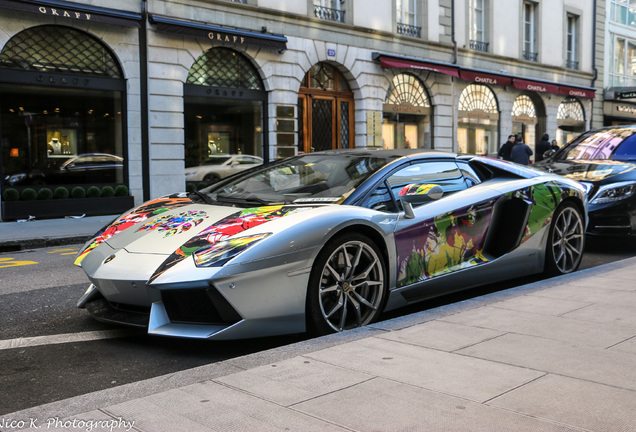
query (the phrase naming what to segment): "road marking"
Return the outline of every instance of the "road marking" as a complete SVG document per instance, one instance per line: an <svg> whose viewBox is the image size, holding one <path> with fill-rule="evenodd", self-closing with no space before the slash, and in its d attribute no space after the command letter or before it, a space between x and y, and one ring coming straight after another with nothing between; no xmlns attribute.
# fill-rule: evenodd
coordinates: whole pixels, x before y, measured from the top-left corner
<svg viewBox="0 0 636 432"><path fill-rule="evenodd" d="M7 258L0 258L0 268L14 267L28 265L34 264L38 264L38 262L32 261L14 261L13 262L14 258L9 257Z"/></svg>
<svg viewBox="0 0 636 432"><path fill-rule="evenodd" d="M96 340L116 338L131 336L140 332L128 329L117 329L113 330L97 331L56 335L19 338L14 339L0 340L0 350L30 347L46 345L92 341Z"/></svg>
<svg viewBox="0 0 636 432"><path fill-rule="evenodd" d="M60 253L61 255L65 255L74 254L80 251L79 250L78 248L58 248L47 252L49 254L53 254Z"/></svg>

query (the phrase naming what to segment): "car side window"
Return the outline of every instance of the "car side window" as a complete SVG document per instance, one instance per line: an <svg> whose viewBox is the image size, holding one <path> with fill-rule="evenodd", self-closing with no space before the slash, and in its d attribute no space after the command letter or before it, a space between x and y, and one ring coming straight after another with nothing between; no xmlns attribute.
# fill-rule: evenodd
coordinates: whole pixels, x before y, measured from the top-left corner
<svg viewBox="0 0 636 432"><path fill-rule="evenodd" d="M467 186L469 188L478 184L482 182L481 181L478 175L472 167L466 162L461 161L457 163L463 176Z"/></svg>
<svg viewBox="0 0 636 432"><path fill-rule="evenodd" d="M382 182L364 201L361 206L365 207L379 211L392 212L396 212L399 210L396 207L395 201L392 196L386 183L387 182Z"/></svg>
<svg viewBox="0 0 636 432"><path fill-rule="evenodd" d="M412 164L401 169L389 177L387 181L390 186L393 195L397 198L404 187L411 184L435 184L441 186L445 196L467 188L468 186L464 178L457 165L454 161L425 161Z"/></svg>
<svg viewBox="0 0 636 432"><path fill-rule="evenodd" d="M612 160L627 160L632 161L636 160L636 134L634 134L624 140L613 153Z"/></svg>

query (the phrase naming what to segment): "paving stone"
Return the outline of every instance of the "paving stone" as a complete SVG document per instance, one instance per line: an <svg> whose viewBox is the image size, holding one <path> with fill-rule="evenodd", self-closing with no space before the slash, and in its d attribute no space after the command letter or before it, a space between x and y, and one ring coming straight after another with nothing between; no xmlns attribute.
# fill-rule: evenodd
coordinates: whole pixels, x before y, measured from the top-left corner
<svg viewBox="0 0 636 432"><path fill-rule="evenodd" d="M571 300L556 299L532 295L521 295L523 296L514 297L510 299L492 304L493 307L517 311L543 315L560 316L589 305L589 303Z"/></svg>
<svg viewBox="0 0 636 432"><path fill-rule="evenodd" d="M468 432L493 431L519 432L564 431L576 430L565 425L548 422L459 398L446 395L386 379L377 378L297 405L293 408L308 414L340 425L354 431L464 431ZM343 407L338 410L333 407Z"/></svg>
<svg viewBox="0 0 636 432"><path fill-rule="evenodd" d="M587 286L576 283L569 283L538 292L534 295L552 298L574 300L589 303L595 303L622 306L636 307L636 291L632 290L624 290L605 288L613 286L615 281L608 280L595 286Z"/></svg>
<svg viewBox="0 0 636 432"><path fill-rule="evenodd" d="M606 324L616 324L620 326L630 325L636 330L636 314L633 307L601 304L593 304L565 314L564 313L563 317Z"/></svg>
<svg viewBox="0 0 636 432"><path fill-rule="evenodd" d="M386 333L376 337L445 351L454 351L483 341L504 334L499 331L439 321L431 321L424 324L418 325L403 329Z"/></svg>
<svg viewBox="0 0 636 432"><path fill-rule="evenodd" d="M241 390L264 399L286 406L329 393L373 378L373 376L326 363L305 357L298 357L252 369L217 379L215 381Z"/></svg>
<svg viewBox="0 0 636 432"><path fill-rule="evenodd" d="M511 333L458 351L458 353L468 356L505 363L548 373L552 373L636 391L636 375L633 370L636 363L636 355L626 352L575 345L573 343Z"/></svg>
<svg viewBox="0 0 636 432"><path fill-rule="evenodd" d="M511 332L542 337L548 339L568 341L583 345L605 348L620 342L636 334L633 326L612 324L605 324L594 322L589 322L561 317L554 317L518 311L507 310L491 306L485 306L440 319L444 321L492 329L504 332Z"/></svg>
<svg viewBox="0 0 636 432"><path fill-rule="evenodd" d="M539 377L543 373L495 362L483 360L418 346L377 338L368 338L308 354L307 357L348 368L352 370L382 377L436 391L477 401L485 401Z"/></svg>
<svg viewBox="0 0 636 432"><path fill-rule="evenodd" d="M147 432L185 430L191 432L200 430L195 427L181 429L183 422L190 425L205 425L203 431L210 430L222 432L243 431L261 431L265 426L267 431L312 431L321 432L326 431L343 432L342 428L284 407L215 382L208 381L196 384L146 397L141 400L153 405L160 411L169 415L174 414L180 429L174 429L168 425L147 429ZM115 414L125 413L123 409L118 410L114 408L109 409ZM131 413L126 413L128 418L137 418ZM123 404L123 408L128 404Z"/></svg>
<svg viewBox="0 0 636 432"><path fill-rule="evenodd" d="M539 379L491 401L489 405L500 407L530 416L575 426L589 431L636 431L636 396L633 391L603 385L556 375L547 375Z"/></svg>

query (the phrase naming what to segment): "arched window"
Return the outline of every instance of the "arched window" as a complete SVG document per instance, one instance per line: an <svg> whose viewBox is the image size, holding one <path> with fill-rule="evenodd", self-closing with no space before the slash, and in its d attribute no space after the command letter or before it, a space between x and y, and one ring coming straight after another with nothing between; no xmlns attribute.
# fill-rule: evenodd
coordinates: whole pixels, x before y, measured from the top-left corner
<svg viewBox="0 0 636 432"><path fill-rule="evenodd" d="M585 115L583 107L579 99L572 97L568 97L558 106L557 117L557 142L562 146L586 130L585 121Z"/></svg>
<svg viewBox="0 0 636 432"><path fill-rule="evenodd" d="M385 101L385 104L398 105L405 105L425 107L430 107L428 96L422 83L415 76L408 74L399 74L394 76L389 87Z"/></svg>
<svg viewBox="0 0 636 432"><path fill-rule="evenodd" d="M476 84L469 84L462 92L459 99L458 107L459 111L464 111L469 112L480 111L485 113L496 114L498 113L498 105L494 93L487 86Z"/></svg>
<svg viewBox="0 0 636 432"><path fill-rule="evenodd" d="M127 164L124 138L127 127L123 103L126 85L120 64L110 49L98 38L88 33L60 25L44 25L26 29L16 34L5 44L0 53L0 67L3 73L0 79L0 99L3 146L9 147L2 154L0 177L5 185L20 187L30 185L106 185L127 184L126 168Z"/></svg>
<svg viewBox="0 0 636 432"><path fill-rule="evenodd" d="M537 118L536 111L534 104L528 95L519 95L515 100L513 104L512 115L513 117L532 118Z"/></svg>
<svg viewBox="0 0 636 432"><path fill-rule="evenodd" d="M265 108L267 101L267 94L257 69L244 54L225 47L216 47L203 52L191 66L184 86L185 148L186 181L215 181L247 166L217 167L232 155L234 159L247 159L239 155L248 155L266 158ZM189 167L202 167L197 170Z"/></svg>
<svg viewBox="0 0 636 432"><path fill-rule="evenodd" d="M394 76L388 88L383 108L382 135L382 146L387 149L402 148L431 148L431 109L428 95L424 86L418 78L410 74L401 73Z"/></svg>
<svg viewBox="0 0 636 432"><path fill-rule="evenodd" d="M225 48L215 48L207 51L197 58L197 59L190 69L187 80L187 84L192 84L226 88L237 88L255 90L262 90L263 88L261 80L254 66L241 54L233 50Z"/></svg>
<svg viewBox="0 0 636 432"><path fill-rule="evenodd" d="M558 110L557 115L557 119L566 122L585 122L585 117L582 105L578 99L573 97L568 97L560 104Z"/></svg>
<svg viewBox="0 0 636 432"><path fill-rule="evenodd" d="M73 74L114 78L123 78L118 62L108 48L92 36L72 28L50 25L45 25L27 29L14 36L7 43L0 54L0 67L14 69L39 72Z"/></svg>
<svg viewBox="0 0 636 432"><path fill-rule="evenodd" d="M489 155L496 155L498 147L498 131L499 113L498 104L494 93L488 86L477 84L468 84L460 95L458 103L458 152L463 153Z"/></svg>

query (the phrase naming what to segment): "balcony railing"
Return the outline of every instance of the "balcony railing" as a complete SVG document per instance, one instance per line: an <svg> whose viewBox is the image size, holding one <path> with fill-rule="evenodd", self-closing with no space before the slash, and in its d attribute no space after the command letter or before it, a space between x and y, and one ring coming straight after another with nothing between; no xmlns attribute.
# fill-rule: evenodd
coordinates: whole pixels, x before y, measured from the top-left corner
<svg viewBox="0 0 636 432"><path fill-rule="evenodd" d="M538 59L538 53L534 52L524 51L523 50L522 57L524 60L536 62Z"/></svg>
<svg viewBox="0 0 636 432"><path fill-rule="evenodd" d="M421 38L421 27L406 24L402 23L397 23L397 33L403 35L417 38Z"/></svg>
<svg viewBox="0 0 636 432"><path fill-rule="evenodd" d="M344 23L344 15L345 11L319 6L314 6L314 16L321 19L333 21L340 22Z"/></svg>
<svg viewBox="0 0 636 432"><path fill-rule="evenodd" d="M489 43L487 42L480 41L474 40L469 40L469 48L475 50L481 51L484 52L488 52Z"/></svg>
<svg viewBox="0 0 636 432"><path fill-rule="evenodd" d="M571 60L566 60L566 68L579 70L579 61Z"/></svg>

